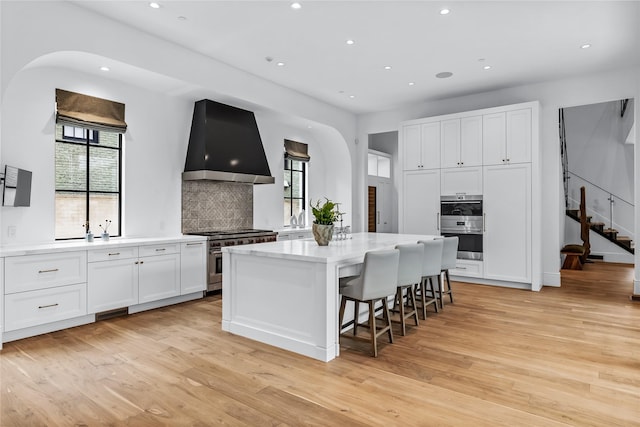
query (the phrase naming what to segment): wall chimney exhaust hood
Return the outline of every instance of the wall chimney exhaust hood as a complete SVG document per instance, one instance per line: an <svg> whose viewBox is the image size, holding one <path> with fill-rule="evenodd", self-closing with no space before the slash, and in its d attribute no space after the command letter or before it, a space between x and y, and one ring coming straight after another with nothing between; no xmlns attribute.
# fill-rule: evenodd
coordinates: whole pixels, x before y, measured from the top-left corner
<svg viewBox="0 0 640 427"><path fill-rule="evenodd" d="M190 135L184 172L182 176L184 180L206 180L225 181L258 184L274 183L275 179L271 175L261 139L253 112L234 107L209 100L202 100L195 103Z"/></svg>

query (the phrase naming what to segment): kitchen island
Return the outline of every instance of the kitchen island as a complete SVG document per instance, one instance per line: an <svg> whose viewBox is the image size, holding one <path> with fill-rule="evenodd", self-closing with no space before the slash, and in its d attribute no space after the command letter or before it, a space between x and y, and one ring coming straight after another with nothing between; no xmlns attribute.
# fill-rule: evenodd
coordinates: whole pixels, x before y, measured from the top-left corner
<svg viewBox="0 0 640 427"><path fill-rule="evenodd" d="M356 233L349 240L333 241L327 246L320 246L312 239L282 241L223 248L223 302L222 329L229 332L327 362L339 355L338 311L339 305L338 278L358 274L366 252L394 248L396 244L414 243L421 239L430 239L435 236L376 233Z"/></svg>

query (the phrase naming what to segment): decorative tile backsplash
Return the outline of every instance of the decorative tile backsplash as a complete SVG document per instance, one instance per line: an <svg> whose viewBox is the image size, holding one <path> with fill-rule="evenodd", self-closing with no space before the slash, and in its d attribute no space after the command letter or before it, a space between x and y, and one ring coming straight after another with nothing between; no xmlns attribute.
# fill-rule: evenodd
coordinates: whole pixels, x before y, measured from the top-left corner
<svg viewBox="0 0 640 427"><path fill-rule="evenodd" d="M193 233L217 230L249 229L253 228L253 185L228 182L208 181L182 181L182 233Z"/></svg>

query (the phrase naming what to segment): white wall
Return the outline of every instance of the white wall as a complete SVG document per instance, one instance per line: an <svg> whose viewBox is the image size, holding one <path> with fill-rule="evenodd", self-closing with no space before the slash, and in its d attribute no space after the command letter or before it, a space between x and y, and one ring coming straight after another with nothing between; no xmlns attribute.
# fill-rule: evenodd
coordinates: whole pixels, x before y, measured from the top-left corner
<svg viewBox="0 0 640 427"><path fill-rule="evenodd" d="M126 119L130 126L125 138L125 181L124 226L127 235L170 235L180 231L180 182L194 101L207 98L255 111L272 173L282 182L282 146L284 137L309 142L313 162L310 195L315 198L326 196L341 202L348 220L352 212L352 153L355 149L355 116L295 91L283 87L98 15L70 3L57 1L29 2L1 1L1 35L0 94L3 124L0 134L1 164L7 163L34 171L32 206L28 208L2 209L0 243L13 244L49 241L53 238L53 116L54 88L58 87L126 103ZM282 186L264 185L255 187L254 212L257 226L282 223ZM112 65L112 71L107 75L99 73L98 66L105 63ZM16 238L6 240L8 226L17 226ZM72 26L58 25L62 19L76 23ZM299 132L308 125L313 125L312 130Z"/></svg>
<svg viewBox="0 0 640 427"><path fill-rule="evenodd" d="M541 103L540 117L541 125L540 141L541 147L542 206L546 207L542 211L541 248L543 279L545 285L560 285L560 251L564 237L564 198L562 191L559 142L558 137L558 108L626 98L637 98L640 69L634 68L603 73L573 77L573 78L522 86L478 94L423 103L388 112L358 116L358 138L366 140L367 134L398 130L400 121L484 108L537 100ZM355 184L355 191L363 196L357 203L357 207L364 212L364 175ZM366 165L366 153L358 152L360 163Z"/></svg>
<svg viewBox="0 0 640 427"><path fill-rule="evenodd" d="M392 192L391 196L392 206L390 207L391 217L391 231L398 233L398 187L401 182L401 174L399 165L398 144L398 131L370 134L368 138L368 148L390 154L392 158L392 173L391 178ZM365 217L366 219L366 210Z"/></svg>

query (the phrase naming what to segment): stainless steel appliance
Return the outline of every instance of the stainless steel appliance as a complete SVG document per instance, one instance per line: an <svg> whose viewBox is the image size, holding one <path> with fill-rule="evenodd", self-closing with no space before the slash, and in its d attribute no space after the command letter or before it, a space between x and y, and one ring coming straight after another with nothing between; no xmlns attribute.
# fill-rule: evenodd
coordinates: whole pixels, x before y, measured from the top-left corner
<svg viewBox="0 0 640 427"><path fill-rule="evenodd" d="M441 197L440 224L442 235L447 237L456 235L459 239L458 254L458 259L483 260L483 201L481 195L467 195L460 194L458 195Z"/></svg>
<svg viewBox="0 0 640 427"><path fill-rule="evenodd" d="M191 233L192 234L207 236L208 252L208 260L207 264L208 276L207 292L222 290L222 247L269 242L277 241L277 232L266 230L244 229L242 230L232 230Z"/></svg>

